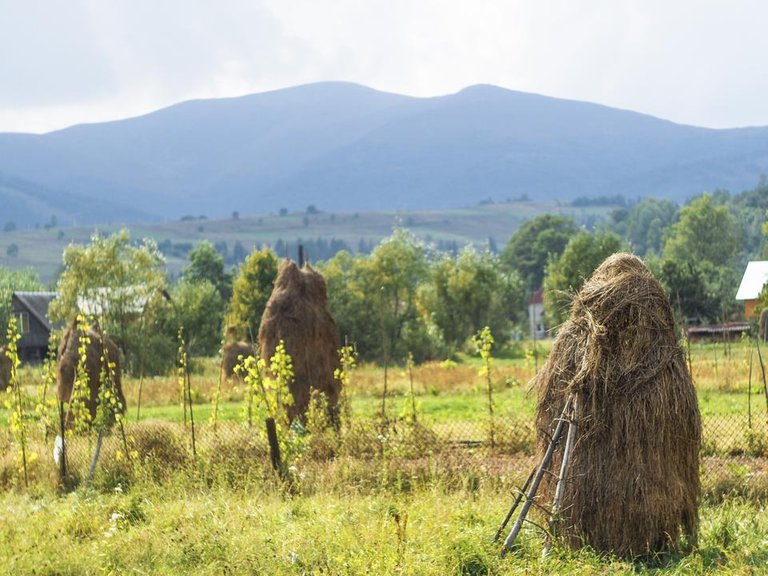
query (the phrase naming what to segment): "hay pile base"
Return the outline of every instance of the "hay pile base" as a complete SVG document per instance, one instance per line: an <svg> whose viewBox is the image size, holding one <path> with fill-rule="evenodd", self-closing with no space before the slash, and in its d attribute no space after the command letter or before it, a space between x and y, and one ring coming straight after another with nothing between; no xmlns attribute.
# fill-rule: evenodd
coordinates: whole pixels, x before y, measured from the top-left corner
<svg viewBox="0 0 768 576"><path fill-rule="evenodd" d="M6 353L6 346L0 346L0 392L4 391L9 387L12 369L12 364Z"/></svg>
<svg viewBox="0 0 768 576"><path fill-rule="evenodd" d="M679 544L682 535L695 542L700 492L699 467L701 425L696 396L679 340L670 304L662 287L640 259L628 254L615 254L602 263L573 300L570 318L561 326L550 356L534 382L538 390L538 451L542 456L569 394L576 398L578 429L564 483L558 516L553 521L554 534L570 547L591 546L597 550L629 557L657 552ZM546 507L552 504L564 450L561 442L537 495L537 502Z"/></svg>
<svg viewBox="0 0 768 576"><path fill-rule="evenodd" d="M221 365L222 375L222 379L227 379L236 376L234 370L237 365L241 363L240 357L245 358L255 355L255 348L251 343L243 341L237 341L235 342L229 342L225 343L222 349L222 361Z"/></svg>
<svg viewBox="0 0 768 576"><path fill-rule="evenodd" d="M118 348L114 342L103 334L96 323L85 331L85 335L91 340L87 346L85 368L89 389L89 396L85 403L92 417L95 419L98 403L100 380L102 369L102 358L106 358L110 363L114 363L114 389L124 414L126 407L126 403L121 384L121 373ZM78 350L81 333L78 329L76 321L72 320L66 328L58 349L56 368L57 384L57 396L59 401L69 402L71 398L78 365ZM69 413L66 421L71 424Z"/></svg>
<svg viewBox="0 0 768 576"><path fill-rule="evenodd" d="M291 420L306 413L309 405L311 390L316 389L325 394L332 423L337 423L337 408L341 387L340 382L334 378L334 371L339 365L338 352L340 342L336 325L327 307L327 290L324 278L307 264L301 269L293 262L287 259L280 266L273 290L263 315L259 332L259 344L262 358L269 361L280 341L284 340L286 352L293 358L294 380L289 387L295 403L288 409L288 415Z"/></svg>

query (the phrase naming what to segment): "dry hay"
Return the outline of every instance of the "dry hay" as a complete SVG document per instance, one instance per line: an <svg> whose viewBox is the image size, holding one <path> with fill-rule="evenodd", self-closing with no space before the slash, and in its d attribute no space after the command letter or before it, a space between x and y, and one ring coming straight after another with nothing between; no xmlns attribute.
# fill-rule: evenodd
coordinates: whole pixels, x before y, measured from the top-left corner
<svg viewBox="0 0 768 576"><path fill-rule="evenodd" d="M569 318L560 329L549 358L534 381L539 395L537 421L539 455L543 453L569 394L576 398L578 428L554 530L573 549L586 544L600 551L626 556L644 555L676 546L684 535L694 542L697 533L700 490L699 467L701 425L696 396L679 341L671 307L662 287L640 259L628 254L614 254L601 264L574 299ZM536 499L543 503L552 503L565 444L562 440Z"/></svg>
<svg viewBox="0 0 768 576"><path fill-rule="evenodd" d="M222 359L221 363L222 377L224 379L232 378L235 374L234 370L236 366L242 362L241 357L243 359L255 355L255 348L251 343L243 341L237 341L235 342L229 342L225 343L222 349Z"/></svg>
<svg viewBox="0 0 768 576"><path fill-rule="evenodd" d="M291 420L306 413L309 405L311 389L316 389L325 394L332 422L337 422L337 406L342 385L334 377L334 371L338 366L338 349L340 345L336 323L328 311L326 283L322 275L306 265L301 269L292 261L286 260L280 266L273 290L262 318L259 333L259 344L262 358L269 361L280 341L284 341L286 351L293 360L294 380L289 386L294 402L288 409L288 415Z"/></svg>
<svg viewBox="0 0 768 576"><path fill-rule="evenodd" d="M6 353L7 348L4 346L0 346L0 392L4 391L9 387L12 369L12 364L11 360Z"/></svg>
<svg viewBox="0 0 768 576"><path fill-rule="evenodd" d="M89 395L85 403L91 415L91 420L95 419L98 402L100 380L102 369L102 357L114 364L114 389L124 414L126 407L125 397L122 390L118 348L112 340L102 334L98 324L87 328L84 335L91 341L87 344L85 367L89 389ZM78 365L78 348L80 344L81 332L78 328L76 320L72 320L66 328L58 349L56 368L57 388L58 401L69 402L71 398ZM69 414L66 421L71 422Z"/></svg>

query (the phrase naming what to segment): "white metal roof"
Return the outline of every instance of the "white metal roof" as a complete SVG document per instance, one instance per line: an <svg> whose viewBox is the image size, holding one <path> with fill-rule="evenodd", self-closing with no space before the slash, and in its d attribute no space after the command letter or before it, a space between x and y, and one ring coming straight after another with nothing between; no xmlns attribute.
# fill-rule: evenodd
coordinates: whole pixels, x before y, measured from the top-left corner
<svg viewBox="0 0 768 576"><path fill-rule="evenodd" d="M747 266L736 296L736 300L750 300L757 299L765 284L768 283L768 261L751 261Z"/></svg>

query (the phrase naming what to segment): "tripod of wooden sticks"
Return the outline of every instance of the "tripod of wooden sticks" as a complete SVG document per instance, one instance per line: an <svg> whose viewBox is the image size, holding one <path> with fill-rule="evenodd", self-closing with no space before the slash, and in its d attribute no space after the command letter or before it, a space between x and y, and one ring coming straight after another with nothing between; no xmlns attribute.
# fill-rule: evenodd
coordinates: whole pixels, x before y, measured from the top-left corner
<svg viewBox="0 0 768 576"><path fill-rule="evenodd" d="M556 421L556 425L548 446L540 464L531 471L523 487L519 492L502 524L496 534L494 541L498 541L501 535L521 501L526 498L519 515L509 534L504 542L501 554L503 558L508 552L513 550L515 542L530 509L533 504L541 482L552 460L556 448L563 434L566 424L568 428L563 455L550 515L549 526L551 534L557 520L564 489L565 481L578 428L577 415L577 397L572 391L567 398L560 416ZM545 546L544 555L548 552L552 543L551 537Z"/></svg>

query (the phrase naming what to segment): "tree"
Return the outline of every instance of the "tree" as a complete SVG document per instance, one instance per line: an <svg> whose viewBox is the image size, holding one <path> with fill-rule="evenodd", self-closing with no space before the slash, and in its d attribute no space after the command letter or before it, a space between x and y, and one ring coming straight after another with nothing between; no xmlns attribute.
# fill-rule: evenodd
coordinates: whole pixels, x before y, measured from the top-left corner
<svg viewBox="0 0 768 576"><path fill-rule="evenodd" d="M629 211L621 224L621 228L613 228L623 236L634 253L643 256L651 252L660 254L663 246L664 232L675 220L677 216L677 206L669 200L659 200L651 198L644 198Z"/></svg>
<svg viewBox="0 0 768 576"><path fill-rule="evenodd" d="M124 229L107 237L95 232L89 244L84 246L71 244L65 249L63 259L63 271L57 282L58 297L49 306L49 315L52 320L69 321L84 307L86 312L96 315L105 331L119 344L130 361L144 334L131 328L140 325L149 327L161 302L166 285L164 267L165 261L153 240L145 239L138 243L131 242L128 231Z"/></svg>
<svg viewBox="0 0 768 576"><path fill-rule="evenodd" d="M266 248L262 250L254 250L245 259L233 284L233 290L228 313L228 323L237 329L240 338L253 341L258 333L262 316L272 292L277 274L278 258L270 249Z"/></svg>
<svg viewBox="0 0 768 576"><path fill-rule="evenodd" d="M663 252L662 281L669 292L670 297L685 316L700 316L711 321L717 321L734 310L733 290L738 281L738 258L743 238L736 220L726 205L718 204L717 197L727 201L727 195L721 194L716 197L709 194L703 194L689 203L680 210L680 219L668 229Z"/></svg>
<svg viewBox="0 0 768 576"><path fill-rule="evenodd" d="M732 266L740 248L740 239L736 221L726 206L716 204L712 196L708 194L703 194L682 208L679 220L669 228L663 251L664 259L679 262L709 262L716 266Z"/></svg>
<svg viewBox="0 0 768 576"><path fill-rule="evenodd" d="M44 289L38 278L37 274L31 269L13 270L2 267L0 267L0 341L4 341L6 336L6 332L12 311L12 293L16 291L34 291Z"/></svg>
<svg viewBox="0 0 768 576"><path fill-rule="evenodd" d="M578 231L572 219L565 217L549 214L545 214L536 217L523 224L513 235L502 252L501 261L508 271L515 270L520 274L529 292L533 292L542 286L546 266L550 259L557 258L563 251L568 242Z"/></svg>
<svg viewBox="0 0 768 576"><path fill-rule="evenodd" d="M697 263L690 261L680 262L668 259L662 262L660 279L666 290L674 310L685 318L717 319L721 314L719 297L713 291L708 277L717 273L712 263Z"/></svg>
<svg viewBox="0 0 768 576"><path fill-rule="evenodd" d="M231 276L225 272L224 258L209 241L203 240L189 254L190 265L184 270L183 275L185 280L192 283L201 282L208 282L216 288L223 302L227 302L231 298L232 286Z"/></svg>
<svg viewBox="0 0 768 576"><path fill-rule="evenodd" d="M558 325L564 321L569 306L573 295L580 289L584 282L602 262L606 258L612 254L621 251L623 247L620 237L612 232L603 231L594 233L582 232L572 238L568 243L560 257L552 260L547 267L547 275L544 282L545 294L545 314L550 326Z"/></svg>
<svg viewBox="0 0 768 576"><path fill-rule="evenodd" d="M171 289L171 297L172 305L164 307L160 322L162 333L166 334L171 341L175 341L179 327L183 327L189 354L197 356L212 356L216 354L221 344L221 328L222 312L224 305L219 291L215 285L205 279L194 281L183 279Z"/></svg>
<svg viewBox="0 0 768 576"><path fill-rule="evenodd" d="M439 329L444 341L454 351L463 346L471 336L485 327L489 327L499 345L509 339L513 321L519 321L524 310L525 288L522 281L516 272L505 272L499 264L498 258L489 252L478 253L472 247L465 247L457 257L446 255L432 266L431 279L421 296L423 304L430 313L431 319Z"/></svg>
<svg viewBox="0 0 768 576"><path fill-rule="evenodd" d="M377 359L381 361L404 360L409 351L417 361L435 356L435 339L430 333L426 319L419 309L418 288L429 278L429 267L424 247L409 231L398 227L374 249L370 256L353 256L344 250L338 253L321 267L328 287L329 305L343 338L348 337L350 342L355 344L362 359Z"/></svg>
<svg viewBox="0 0 768 576"><path fill-rule="evenodd" d="M362 270L362 279L365 293L369 301L368 305L377 312L381 338L378 356L385 361L392 359L403 360L409 351L418 362L430 356L430 343L426 326L417 308L417 288L428 276L428 266L424 247L416 237L404 228L396 227L391 236L383 240L374 250Z"/></svg>

